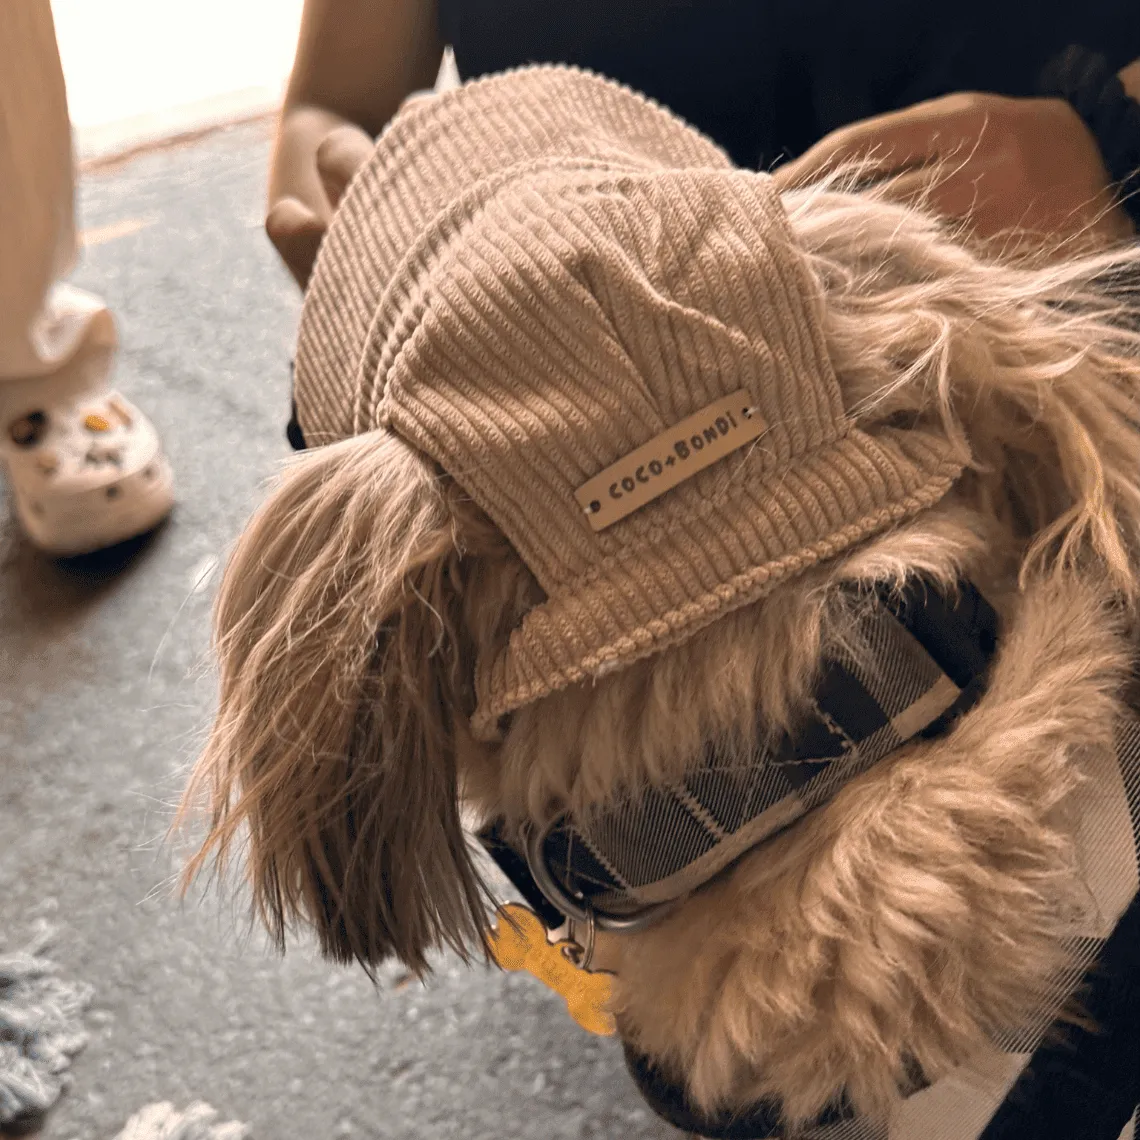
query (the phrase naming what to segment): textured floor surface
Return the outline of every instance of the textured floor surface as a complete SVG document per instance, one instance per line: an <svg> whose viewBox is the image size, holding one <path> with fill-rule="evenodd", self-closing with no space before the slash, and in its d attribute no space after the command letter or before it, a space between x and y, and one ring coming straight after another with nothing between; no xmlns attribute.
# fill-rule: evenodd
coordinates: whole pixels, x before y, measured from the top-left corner
<svg viewBox="0 0 1140 1140"><path fill-rule="evenodd" d="M142 1104L207 1100L226 1118L249 1120L256 1140L342 1140L353 1137L414 1137L516 1140L607 1137L659 1140L675 1135L654 1120L632 1090L614 1043L585 1037L537 982L443 962L429 987L402 984L397 970L385 971L376 989L358 972L326 966L304 947L280 960L246 929L240 909L211 899L182 905L171 898L172 851L162 842L173 804L210 714L213 686L206 659L208 607L217 581L216 565L259 497L263 480L286 453L287 364L298 304L259 227L268 141L263 128L247 126L92 177L82 187L82 220L91 242L75 280L107 297L120 319L124 345L118 381L162 429L178 480L179 505L172 521L126 565L56 565L42 560L18 540L0 510L0 942L17 941L38 915L62 926L55 957L67 974L96 986L89 1046L75 1063L73 1088L47 1122L45 1140L107 1140Z"/></svg>

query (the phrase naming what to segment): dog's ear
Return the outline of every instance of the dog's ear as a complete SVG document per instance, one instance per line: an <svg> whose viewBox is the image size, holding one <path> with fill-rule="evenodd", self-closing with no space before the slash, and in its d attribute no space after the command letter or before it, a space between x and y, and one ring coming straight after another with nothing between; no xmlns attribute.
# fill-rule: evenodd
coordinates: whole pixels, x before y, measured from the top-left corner
<svg viewBox="0 0 1140 1140"><path fill-rule="evenodd" d="M186 882L214 857L221 868L248 827L248 869L256 908L280 946L295 919L315 927L325 955L371 967L394 954L415 972L427 969L427 952L444 943L463 953L486 942L485 896L459 821L454 726L469 687L470 654L464 652L459 539L464 505L453 485L396 436L376 431L305 455L293 463L240 539L226 571L216 608L215 632L220 674L220 702L214 726L183 803L184 807L207 793L213 826L186 873Z"/></svg>

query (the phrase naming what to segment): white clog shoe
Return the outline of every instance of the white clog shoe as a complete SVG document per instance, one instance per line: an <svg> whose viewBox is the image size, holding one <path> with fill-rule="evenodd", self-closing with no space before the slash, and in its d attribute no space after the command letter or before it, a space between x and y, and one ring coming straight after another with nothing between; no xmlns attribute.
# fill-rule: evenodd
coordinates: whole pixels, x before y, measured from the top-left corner
<svg viewBox="0 0 1140 1140"><path fill-rule="evenodd" d="M61 557L77 556L108 547L151 531L166 518L173 506L172 474L152 423L117 391L112 390L23 411L0 424L0 458L14 502L17 519L31 541L44 552Z"/></svg>

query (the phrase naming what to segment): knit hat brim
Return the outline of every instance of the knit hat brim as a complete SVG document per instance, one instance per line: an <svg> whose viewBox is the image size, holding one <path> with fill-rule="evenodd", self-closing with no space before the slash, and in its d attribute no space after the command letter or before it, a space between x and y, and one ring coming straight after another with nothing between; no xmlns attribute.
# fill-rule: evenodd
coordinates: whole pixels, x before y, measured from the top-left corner
<svg viewBox="0 0 1140 1140"><path fill-rule="evenodd" d="M479 663L476 679L478 706L471 726L477 738L495 739L501 717L564 687L593 680L680 643L735 610L758 600L779 584L932 506L945 495L961 472L960 464L940 438L914 431L874 437L853 429L846 437L806 458L790 470L756 479L733 480L733 459L723 460L722 495L710 497L706 513L686 520L689 541L679 544L675 534L663 535L661 542L605 559L591 578L572 591L563 591L530 612L497 658ZM863 514L851 518L850 502L863 503Z"/></svg>

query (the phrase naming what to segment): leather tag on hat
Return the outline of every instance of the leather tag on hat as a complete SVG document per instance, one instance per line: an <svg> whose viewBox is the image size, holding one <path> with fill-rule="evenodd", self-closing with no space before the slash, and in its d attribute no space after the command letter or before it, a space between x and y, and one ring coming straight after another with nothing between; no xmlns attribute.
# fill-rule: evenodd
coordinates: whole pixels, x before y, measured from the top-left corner
<svg viewBox="0 0 1140 1140"><path fill-rule="evenodd" d="M663 432L591 479L576 491L576 498L596 533L604 530L763 434L767 426L744 389L710 405Z"/></svg>

